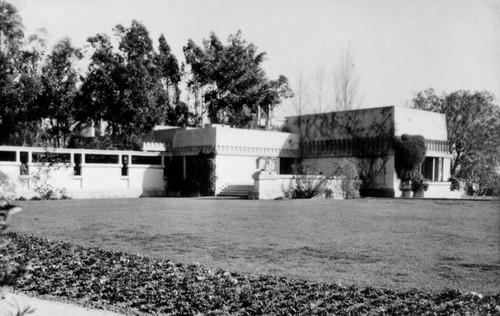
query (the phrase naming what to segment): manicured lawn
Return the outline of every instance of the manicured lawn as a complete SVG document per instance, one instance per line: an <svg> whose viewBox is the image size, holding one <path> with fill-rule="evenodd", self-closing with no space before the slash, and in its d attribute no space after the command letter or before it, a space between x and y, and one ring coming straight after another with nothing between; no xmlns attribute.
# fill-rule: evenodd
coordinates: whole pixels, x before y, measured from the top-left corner
<svg viewBox="0 0 500 316"><path fill-rule="evenodd" d="M135 199L36 201L17 202L26 209L13 219L11 231L45 237L55 240L67 241L84 246L94 246L186 263L198 262L208 267L253 274L272 274L310 280L379 287L388 287L399 290L414 288L430 290L453 288L484 293L500 293L500 201L454 201L371 199L339 201L323 200L263 201L210 199L206 198L190 199L158 198L154 199Z"/></svg>

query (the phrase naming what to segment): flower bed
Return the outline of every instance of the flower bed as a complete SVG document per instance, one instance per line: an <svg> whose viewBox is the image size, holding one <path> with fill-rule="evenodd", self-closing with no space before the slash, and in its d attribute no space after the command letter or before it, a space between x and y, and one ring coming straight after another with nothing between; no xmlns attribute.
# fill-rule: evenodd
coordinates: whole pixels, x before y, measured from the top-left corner
<svg viewBox="0 0 500 316"><path fill-rule="evenodd" d="M9 233L12 244L5 250L11 252L16 250L24 257L32 261L33 269L31 278L21 281L16 289L23 292L44 297L49 296L57 299L74 302L85 306L102 308L132 315L156 314L175 315L322 315L330 314L347 315L373 314L404 315L447 315L456 314L489 315L500 314L500 295L483 295L471 292L467 293L457 290L450 290L438 293L418 290L399 292L382 288L360 288L338 284L320 283L268 275L261 276L232 273L220 270L212 270L196 264L190 265L182 264L114 251L106 251L99 248L86 248L67 243Z"/></svg>

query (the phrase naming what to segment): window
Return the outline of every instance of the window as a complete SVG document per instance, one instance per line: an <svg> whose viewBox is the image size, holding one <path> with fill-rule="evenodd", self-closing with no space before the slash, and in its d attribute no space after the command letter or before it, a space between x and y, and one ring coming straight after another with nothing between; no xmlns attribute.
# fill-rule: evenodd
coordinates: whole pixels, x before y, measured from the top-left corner
<svg viewBox="0 0 500 316"><path fill-rule="evenodd" d="M119 158L118 160L118 155L95 154L85 154L85 163L94 164L118 164Z"/></svg>
<svg viewBox="0 0 500 316"><path fill-rule="evenodd" d="M161 156L141 156L133 155L132 158L132 164L141 165L160 165L162 164L161 160Z"/></svg>
<svg viewBox="0 0 500 316"><path fill-rule="evenodd" d="M14 151L0 151L0 161L4 161L15 162L16 160L16 152Z"/></svg>
<svg viewBox="0 0 500 316"><path fill-rule="evenodd" d="M444 172L443 165L443 158L437 157L426 157L422 165L421 166L421 173L425 179L435 182L443 181L443 170Z"/></svg>
<svg viewBox="0 0 500 316"><path fill-rule="evenodd" d="M27 152L20 152L20 160L21 164L20 169L20 175L29 175L29 169L28 165L29 157L29 153Z"/></svg>
<svg viewBox="0 0 500 316"><path fill-rule="evenodd" d="M121 175L124 176L128 176L128 169L129 157L126 155L122 155L122 162Z"/></svg>
<svg viewBox="0 0 500 316"><path fill-rule="evenodd" d="M81 176L81 168L82 158L82 154L76 153L74 155L74 175L77 176Z"/></svg>
<svg viewBox="0 0 500 316"><path fill-rule="evenodd" d="M43 162L52 163L69 163L70 161L70 154L68 153L62 153L40 152L35 152L33 153L32 154L32 161L34 162L45 163Z"/></svg>
<svg viewBox="0 0 500 316"><path fill-rule="evenodd" d="M297 159L295 158L280 158L279 165L279 174L289 175L293 175L294 173L294 166L297 162Z"/></svg>

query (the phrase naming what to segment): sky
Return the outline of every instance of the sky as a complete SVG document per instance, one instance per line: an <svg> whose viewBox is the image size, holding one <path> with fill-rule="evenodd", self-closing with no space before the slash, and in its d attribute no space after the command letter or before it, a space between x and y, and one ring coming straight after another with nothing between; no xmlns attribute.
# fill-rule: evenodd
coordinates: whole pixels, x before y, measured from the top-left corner
<svg viewBox="0 0 500 316"><path fill-rule="evenodd" d="M146 26L156 44L159 36L163 33L179 61L184 61L182 50L189 38L200 44L213 30L223 42L229 35L241 30L244 38L266 53L267 58L263 65L270 79L275 79L281 74L287 76L293 88L301 74L314 87L314 77L322 67L330 77L343 49L349 44L355 53L355 67L360 76L361 107L371 107L406 104L419 91L433 87L437 93L461 90L486 90L494 93L498 105L500 96L500 0L272 0L141 0L10 0L19 10L27 35L45 27L52 42L68 36L74 45L83 47L87 37L100 33L113 35L112 28L118 24L129 26L134 18ZM291 114L289 101L282 106L281 113Z"/></svg>

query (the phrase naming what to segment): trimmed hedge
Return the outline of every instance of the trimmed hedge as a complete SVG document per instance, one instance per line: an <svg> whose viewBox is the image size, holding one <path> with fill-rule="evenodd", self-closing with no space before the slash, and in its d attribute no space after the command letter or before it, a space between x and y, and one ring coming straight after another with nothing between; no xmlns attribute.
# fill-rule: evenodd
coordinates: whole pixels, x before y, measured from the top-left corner
<svg viewBox="0 0 500 316"><path fill-rule="evenodd" d="M395 167L398 177L403 180L410 180L416 168L424 161L426 154L426 150L425 137L418 135L409 135L405 134L400 137L396 137L394 141L395 153Z"/></svg>

